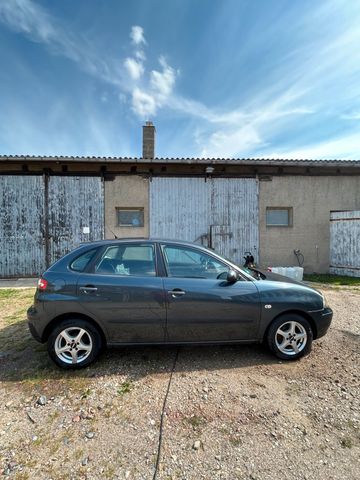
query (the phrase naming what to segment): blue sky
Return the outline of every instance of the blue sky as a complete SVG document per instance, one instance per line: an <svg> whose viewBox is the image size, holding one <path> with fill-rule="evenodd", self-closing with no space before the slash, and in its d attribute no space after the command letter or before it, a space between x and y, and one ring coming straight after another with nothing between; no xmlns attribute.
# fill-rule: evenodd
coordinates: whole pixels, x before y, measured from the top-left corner
<svg viewBox="0 0 360 480"><path fill-rule="evenodd" d="M160 157L213 157L360 158L360 2L356 0L247 0L62 0L57 2L41 0L0 0L0 154L141 156L141 127L145 120L153 120L157 130L156 154Z"/></svg>

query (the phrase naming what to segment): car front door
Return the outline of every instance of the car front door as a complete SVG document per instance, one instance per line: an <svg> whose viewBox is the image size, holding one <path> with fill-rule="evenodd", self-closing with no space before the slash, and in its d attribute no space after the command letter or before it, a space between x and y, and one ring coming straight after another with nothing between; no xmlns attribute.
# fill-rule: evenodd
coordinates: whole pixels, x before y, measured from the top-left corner
<svg viewBox="0 0 360 480"><path fill-rule="evenodd" d="M257 339L260 317L260 309L259 294L254 282L245 279L232 283L227 282L225 278L230 267L203 250L182 245L168 244L163 244L161 249L167 273L164 282L165 293L167 297L167 342L217 342L251 340Z"/></svg>
<svg viewBox="0 0 360 480"><path fill-rule="evenodd" d="M142 244L121 243L105 247L92 268L91 272L80 274L77 287L79 301L82 305L95 319L99 318L106 327L109 337L109 343L163 343L165 338L166 309L163 286L163 279L157 274L155 245L147 243Z"/></svg>

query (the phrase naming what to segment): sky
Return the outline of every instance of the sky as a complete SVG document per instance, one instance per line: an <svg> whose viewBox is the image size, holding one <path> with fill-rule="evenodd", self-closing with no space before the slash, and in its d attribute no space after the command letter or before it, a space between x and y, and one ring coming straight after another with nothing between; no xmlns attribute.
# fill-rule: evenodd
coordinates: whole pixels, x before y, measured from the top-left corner
<svg viewBox="0 0 360 480"><path fill-rule="evenodd" d="M156 126L156 157L163 157L360 159L360 2L356 0L105 0L0 0L0 155L73 155L141 157L142 125L149 120Z"/></svg>

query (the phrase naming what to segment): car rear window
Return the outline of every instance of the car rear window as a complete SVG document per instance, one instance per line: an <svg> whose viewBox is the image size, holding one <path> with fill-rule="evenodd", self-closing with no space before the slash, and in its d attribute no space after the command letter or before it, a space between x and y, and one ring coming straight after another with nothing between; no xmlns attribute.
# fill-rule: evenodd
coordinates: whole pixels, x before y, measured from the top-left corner
<svg viewBox="0 0 360 480"><path fill-rule="evenodd" d="M98 249L96 248L88 251L84 253L79 256L74 260L72 262L70 265L70 268L75 271L79 272L83 272L93 258Z"/></svg>
<svg viewBox="0 0 360 480"><path fill-rule="evenodd" d="M120 275L143 276L155 276L156 274L154 249L153 245L135 245L122 244L115 246L111 246L107 248L103 255L95 266L95 273L106 275Z"/></svg>

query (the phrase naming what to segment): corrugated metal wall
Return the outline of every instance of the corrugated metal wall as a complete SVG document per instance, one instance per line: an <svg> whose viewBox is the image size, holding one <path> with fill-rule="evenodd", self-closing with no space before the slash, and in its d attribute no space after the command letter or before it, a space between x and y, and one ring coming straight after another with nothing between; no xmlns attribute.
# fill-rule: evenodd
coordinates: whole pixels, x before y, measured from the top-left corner
<svg viewBox="0 0 360 480"><path fill-rule="evenodd" d="M101 178L97 177L76 177L54 176L49 178L48 196L49 245L49 262L50 264L62 256L70 251L82 242L102 239L104 232L104 202L103 187ZM89 233L84 233L84 229L88 229Z"/></svg>
<svg viewBox="0 0 360 480"><path fill-rule="evenodd" d="M4 277L36 275L45 268L45 243L43 242L44 228L44 182L42 176L19 176L7 175L0 177L0 276Z"/></svg>
<svg viewBox="0 0 360 480"><path fill-rule="evenodd" d="M89 241L103 238L104 230L104 197L102 181L100 177L42 176L17 176L5 175L0 177L0 277L36 276L42 273L49 265L84 241Z"/></svg>
<svg viewBox="0 0 360 480"><path fill-rule="evenodd" d="M330 217L330 273L341 275L360 277L360 210L354 211L331 212Z"/></svg>
<svg viewBox="0 0 360 480"><path fill-rule="evenodd" d="M258 184L257 179L209 179L205 181L199 178L176 178L154 177L150 184L150 236L180 239L211 245L219 252L238 263L243 263L244 251L251 250L258 261L259 231L258 223L259 219Z"/></svg>

